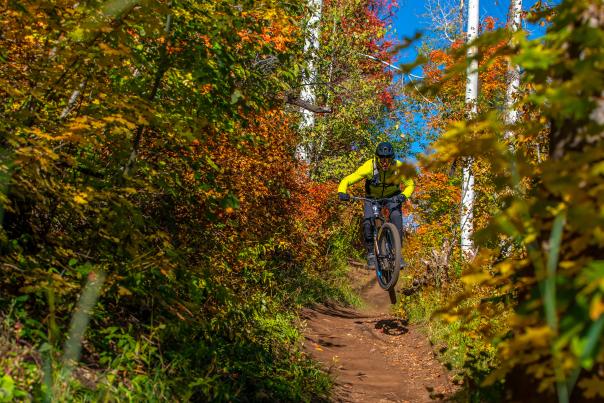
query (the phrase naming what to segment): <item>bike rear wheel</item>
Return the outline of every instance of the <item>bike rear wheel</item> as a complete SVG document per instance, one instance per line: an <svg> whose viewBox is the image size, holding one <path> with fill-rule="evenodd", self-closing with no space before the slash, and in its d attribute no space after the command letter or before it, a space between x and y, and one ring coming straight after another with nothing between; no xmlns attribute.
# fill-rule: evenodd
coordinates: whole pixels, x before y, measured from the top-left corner
<svg viewBox="0 0 604 403"><path fill-rule="evenodd" d="M378 282L381 288L388 290L391 300L394 298L394 304L396 300L394 289L399 277L401 261L401 243L398 230L394 224L390 223L383 223L378 234L377 245L378 250L376 252L377 261L376 274Z"/></svg>

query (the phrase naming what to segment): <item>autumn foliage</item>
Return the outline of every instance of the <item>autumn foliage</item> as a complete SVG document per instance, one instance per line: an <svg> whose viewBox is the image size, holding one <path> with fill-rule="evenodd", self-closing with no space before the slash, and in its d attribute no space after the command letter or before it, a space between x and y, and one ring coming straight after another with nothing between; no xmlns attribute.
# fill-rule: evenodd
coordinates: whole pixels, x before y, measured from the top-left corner
<svg viewBox="0 0 604 403"><path fill-rule="evenodd" d="M597 212L600 205L602 146L601 81L592 78L601 75L600 59L603 19L592 16L602 12L601 3L590 1L564 1L552 9L539 2L528 15L532 23L539 22L548 27L544 37L529 40L522 30L512 35L507 29L493 29L489 20L485 21L482 36L478 39L481 92L478 102L478 115L469 117L463 104L467 46L460 41L448 49L427 52L425 95L431 102L426 119L438 134L431 154L424 160L433 171L449 172L454 182L459 174L456 164L462 159L470 157L476 179L475 218L477 256L474 260L447 267L459 270L460 278L453 280L444 304L440 290L426 290L414 300L420 305L439 301L439 309L428 309L433 318L441 320L440 337L454 344L457 351L444 349L444 355L455 363L469 390L468 395L480 400L505 401L597 401L604 396L602 385L604 319L600 286L602 277L602 214ZM520 116L516 123L510 125L504 117L507 66L510 62L519 66L523 80L512 107ZM432 236L437 236L442 230L436 229Z"/></svg>
<svg viewBox="0 0 604 403"><path fill-rule="evenodd" d="M302 60L304 2L243 4L227 0L214 2L109 2L97 5L65 1L49 4L33 1L3 4L0 20L3 30L0 42L1 217L0 334L1 366L10 370L2 380L14 398L64 400L79 392L97 399L226 400L242 398L296 401L326 396L330 380L299 351L299 331L294 323L298 306L329 296L341 297L330 274L338 259L330 245L341 233L333 197L335 183L314 183L294 157L299 140L299 111L285 106L284 99L298 87ZM20 358L15 363L34 362L29 367L4 360L5 352ZM71 318L84 318L88 326L74 330ZM83 296L91 294L90 307L83 306Z"/></svg>

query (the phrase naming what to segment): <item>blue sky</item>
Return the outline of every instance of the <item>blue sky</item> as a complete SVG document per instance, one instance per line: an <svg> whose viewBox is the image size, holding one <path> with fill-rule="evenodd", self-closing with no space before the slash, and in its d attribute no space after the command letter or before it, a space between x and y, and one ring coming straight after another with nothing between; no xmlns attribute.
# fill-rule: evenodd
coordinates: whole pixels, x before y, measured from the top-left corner
<svg viewBox="0 0 604 403"><path fill-rule="evenodd" d="M401 39L405 37L411 37L418 31L427 34L426 31L430 29L430 23L424 16L427 12L425 0L399 0L400 3L395 15L391 32L392 36ZM510 4L509 0L500 1L498 0L482 0L479 5L481 22L487 16L494 17L500 24L505 24L508 14ZM402 51L400 55L400 62L405 63L413 61L415 57L414 49L410 48ZM529 36L533 37L542 34L543 29L536 27L524 27L529 29ZM523 10L527 10L535 4L537 0L523 0ZM447 0L450 4L459 4L459 0ZM441 0L441 4L448 2L445 0ZM549 3L558 3L555 0Z"/></svg>
<svg viewBox="0 0 604 403"><path fill-rule="evenodd" d="M427 1L423 0L399 0L399 7L396 12L390 34L392 37L402 40L406 37L413 37L417 32L421 32L426 36L430 36L431 21L426 17L427 11L426 5ZM507 20L510 4L510 0L498 1L500 0L481 0L479 6L479 15L481 21L488 16L494 17L499 25L504 25ZM397 56L397 64L403 64L413 62L417 56L416 47L420 45L421 40L415 43L411 46L401 51ZM542 35L544 31L544 27L534 26L527 26L523 23L524 28L528 31L530 37L534 38ZM412 145L411 154L424 151L425 144L419 144L417 143ZM523 10L527 10L535 4L537 0L523 0ZM449 4L458 5L460 0L439 0L441 4ZM421 76L422 73L421 68L417 68L412 72ZM420 127L423 124L421 118L414 123ZM548 3L558 3L560 0L553 0ZM431 0L434 4L438 0ZM465 0L466 5L469 0ZM398 76L394 80L399 80ZM410 160L415 160L412 156Z"/></svg>

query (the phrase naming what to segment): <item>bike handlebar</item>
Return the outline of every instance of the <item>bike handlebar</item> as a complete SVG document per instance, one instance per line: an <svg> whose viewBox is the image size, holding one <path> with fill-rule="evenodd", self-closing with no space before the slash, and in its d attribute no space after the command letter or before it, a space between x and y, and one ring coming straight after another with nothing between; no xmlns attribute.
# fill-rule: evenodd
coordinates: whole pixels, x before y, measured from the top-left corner
<svg viewBox="0 0 604 403"><path fill-rule="evenodd" d="M375 198L368 198L364 197L352 196L350 197L350 201L354 201L356 200L361 201L380 202L389 201L399 196L400 195L396 195L394 196L393 196L385 198L373 199Z"/></svg>

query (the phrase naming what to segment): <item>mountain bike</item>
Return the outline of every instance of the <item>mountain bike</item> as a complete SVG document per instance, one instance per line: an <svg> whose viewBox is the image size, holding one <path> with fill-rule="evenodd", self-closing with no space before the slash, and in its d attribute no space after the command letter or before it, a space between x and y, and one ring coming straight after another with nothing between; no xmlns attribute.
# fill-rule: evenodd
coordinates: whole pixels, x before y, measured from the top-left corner
<svg viewBox="0 0 604 403"><path fill-rule="evenodd" d="M376 258L376 275L378 283L382 289L388 291L391 303L396 304L396 297L395 286L398 280L401 266L401 241L399 232L397 228L393 223L389 222L389 212L386 205L393 198L374 199L352 196L351 200L367 201L371 203L373 216L369 218L373 237L374 251Z"/></svg>

